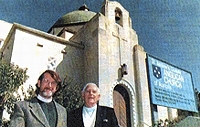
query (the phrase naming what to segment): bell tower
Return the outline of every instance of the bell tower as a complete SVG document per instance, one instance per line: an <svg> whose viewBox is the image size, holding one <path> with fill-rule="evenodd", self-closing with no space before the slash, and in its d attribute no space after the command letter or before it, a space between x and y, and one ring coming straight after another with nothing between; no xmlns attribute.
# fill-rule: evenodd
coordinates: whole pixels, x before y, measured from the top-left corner
<svg viewBox="0 0 200 127"><path fill-rule="evenodd" d="M126 127L131 127L137 125L136 106L135 81L134 76L135 78L135 72L133 54L134 54L133 50L135 45L138 45L138 40L136 32L132 28L131 18L129 16L129 12L119 3L115 1L104 0L101 10L102 15L102 20L99 20L100 22L99 28L101 32L99 34L99 64L99 86L101 93L101 98L99 102L102 105L106 105L114 108L120 125Z"/></svg>

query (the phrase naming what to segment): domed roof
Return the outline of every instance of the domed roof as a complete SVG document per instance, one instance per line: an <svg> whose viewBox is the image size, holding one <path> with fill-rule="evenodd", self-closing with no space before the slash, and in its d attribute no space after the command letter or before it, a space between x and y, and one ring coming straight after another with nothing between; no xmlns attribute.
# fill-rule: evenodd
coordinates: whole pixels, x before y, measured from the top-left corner
<svg viewBox="0 0 200 127"><path fill-rule="evenodd" d="M72 24L79 23L88 22L92 17L96 15L96 13L88 10L90 9L84 4L84 5L79 8L80 9L66 14L56 21L56 22L53 26L53 27L58 26L62 26Z"/></svg>

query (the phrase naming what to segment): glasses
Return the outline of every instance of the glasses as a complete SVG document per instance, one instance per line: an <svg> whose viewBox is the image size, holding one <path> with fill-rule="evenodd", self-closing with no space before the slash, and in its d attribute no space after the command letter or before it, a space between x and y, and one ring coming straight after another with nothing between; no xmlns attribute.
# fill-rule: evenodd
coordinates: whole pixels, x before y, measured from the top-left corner
<svg viewBox="0 0 200 127"><path fill-rule="evenodd" d="M85 93L90 94L97 94L99 92L96 90L86 90Z"/></svg>
<svg viewBox="0 0 200 127"><path fill-rule="evenodd" d="M47 84L51 84L52 86L56 86L57 84L57 82L55 81L51 82L47 79L43 78L43 82Z"/></svg>

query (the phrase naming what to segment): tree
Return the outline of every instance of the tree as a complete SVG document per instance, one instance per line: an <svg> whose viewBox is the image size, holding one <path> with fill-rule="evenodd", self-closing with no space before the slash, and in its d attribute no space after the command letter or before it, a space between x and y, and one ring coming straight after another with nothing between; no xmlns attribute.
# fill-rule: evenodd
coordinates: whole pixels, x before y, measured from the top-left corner
<svg viewBox="0 0 200 127"><path fill-rule="evenodd" d="M74 79L67 76L66 76L63 81L62 83L62 87L59 91L59 92L56 93L54 97L55 97L55 100L66 108L66 110L71 110L76 108L82 105L83 104L83 100L81 96L81 91L83 86L77 83L76 83Z"/></svg>
<svg viewBox="0 0 200 127"><path fill-rule="evenodd" d="M6 63L2 61L0 61L0 120L0 127L2 124L2 120L3 112L4 108L8 113L11 113L12 112L13 102L15 102L16 101L18 97L14 97L14 93L16 93L20 86L22 86L28 78L27 74L26 76L27 68L23 69L18 66L11 63Z"/></svg>

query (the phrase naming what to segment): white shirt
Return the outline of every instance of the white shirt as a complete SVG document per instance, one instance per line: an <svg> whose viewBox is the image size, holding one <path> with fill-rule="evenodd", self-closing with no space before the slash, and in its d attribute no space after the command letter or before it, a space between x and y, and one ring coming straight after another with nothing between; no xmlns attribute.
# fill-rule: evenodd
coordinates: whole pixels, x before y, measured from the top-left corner
<svg viewBox="0 0 200 127"><path fill-rule="evenodd" d="M96 117L97 105L95 105L95 106L90 108L83 106L83 113L82 111L83 119L84 127L94 127L95 121L96 121Z"/></svg>

